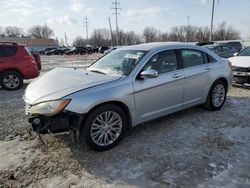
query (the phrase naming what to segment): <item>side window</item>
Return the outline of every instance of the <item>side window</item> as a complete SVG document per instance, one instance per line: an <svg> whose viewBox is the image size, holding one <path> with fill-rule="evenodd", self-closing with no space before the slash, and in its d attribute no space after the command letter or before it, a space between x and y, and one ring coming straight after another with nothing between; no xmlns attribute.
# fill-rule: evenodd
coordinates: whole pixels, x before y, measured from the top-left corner
<svg viewBox="0 0 250 188"><path fill-rule="evenodd" d="M216 61L216 59L210 55L208 54L206 54L208 62L209 63L217 62Z"/></svg>
<svg viewBox="0 0 250 188"><path fill-rule="evenodd" d="M222 46L222 51L227 51L231 50L231 48L226 46Z"/></svg>
<svg viewBox="0 0 250 188"><path fill-rule="evenodd" d="M143 70L157 70L159 74L160 74L172 71L177 70L177 59L176 55L175 50L168 50L166 51L165 51L158 53L151 58L148 63L144 66Z"/></svg>
<svg viewBox="0 0 250 188"><path fill-rule="evenodd" d="M217 53L222 51L222 48L220 47L216 47L215 49L214 47L214 52Z"/></svg>
<svg viewBox="0 0 250 188"><path fill-rule="evenodd" d="M10 57L15 55L17 50L18 49L14 46L0 46L0 57Z"/></svg>
<svg viewBox="0 0 250 188"><path fill-rule="evenodd" d="M203 56L203 52L196 50L181 50L181 55L183 60L183 64L184 68L192 67L194 66L201 65L205 63Z"/></svg>
<svg viewBox="0 0 250 188"><path fill-rule="evenodd" d="M203 51L204 62L207 63L212 63L217 61L215 58L208 54L204 52Z"/></svg>

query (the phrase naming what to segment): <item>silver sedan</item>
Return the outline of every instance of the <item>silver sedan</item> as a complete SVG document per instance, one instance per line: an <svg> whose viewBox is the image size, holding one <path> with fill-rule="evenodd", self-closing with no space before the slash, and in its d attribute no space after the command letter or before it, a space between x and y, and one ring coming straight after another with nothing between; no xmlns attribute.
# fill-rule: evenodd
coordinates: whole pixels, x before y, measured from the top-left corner
<svg viewBox="0 0 250 188"><path fill-rule="evenodd" d="M35 131L39 134L52 133L54 134L72 131L81 142L85 142L87 146L94 150L101 151L109 149L119 143L126 130L147 121L179 111L194 106L202 104L209 110L219 110L223 105L226 99L227 91L231 88L232 78L231 64L226 60L221 58L207 49L194 45L183 43L150 43L121 48L114 51L98 60L86 69L68 68L57 68L47 73L35 80L27 87L24 98L26 103L26 112L29 117L29 121Z"/></svg>

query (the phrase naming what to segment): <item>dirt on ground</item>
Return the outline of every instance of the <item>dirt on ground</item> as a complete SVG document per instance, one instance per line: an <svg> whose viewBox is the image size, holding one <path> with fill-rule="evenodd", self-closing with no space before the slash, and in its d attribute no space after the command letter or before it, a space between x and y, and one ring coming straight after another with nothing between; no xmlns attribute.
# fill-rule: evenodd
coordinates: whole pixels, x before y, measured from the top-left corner
<svg viewBox="0 0 250 188"><path fill-rule="evenodd" d="M234 86L229 93L225 105L221 110L214 112L208 111L199 106L176 113L138 126L126 133L125 137L117 147L105 152L95 152L74 142L70 135L58 136L46 135L42 137L47 145L43 148L37 137L28 133L30 127L24 112L24 102L22 98L26 87L30 81L27 81L21 90L8 92L0 88L0 187L58 187L62 188L99 187L153 187L157 188L168 187L195 187L199 188L216 187L250 187L250 90ZM87 56L76 56L72 57L62 56L42 57L43 67L43 73L57 66L65 66L84 67L91 63L99 55L91 55Z"/></svg>

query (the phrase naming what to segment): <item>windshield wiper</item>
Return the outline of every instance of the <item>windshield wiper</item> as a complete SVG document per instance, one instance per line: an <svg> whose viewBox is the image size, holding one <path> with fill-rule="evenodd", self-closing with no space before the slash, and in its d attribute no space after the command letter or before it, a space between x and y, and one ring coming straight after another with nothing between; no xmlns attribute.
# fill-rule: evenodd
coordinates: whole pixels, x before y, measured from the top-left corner
<svg viewBox="0 0 250 188"><path fill-rule="evenodd" d="M104 72L97 70L93 70L95 69L89 71L93 72L106 75Z"/></svg>

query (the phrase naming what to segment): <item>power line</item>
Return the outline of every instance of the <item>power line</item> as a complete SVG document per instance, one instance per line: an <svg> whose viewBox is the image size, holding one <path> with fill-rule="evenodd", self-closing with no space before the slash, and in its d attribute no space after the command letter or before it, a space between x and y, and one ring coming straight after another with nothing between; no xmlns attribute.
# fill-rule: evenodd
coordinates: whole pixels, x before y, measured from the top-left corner
<svg viewBox="0 0 250 188"><path fill-rule="evenodd" d="M84 18L83 24L84 22L84 26L86 30L86 38L88 42L88 30L90 22L89 23L89 19L86 15Z"/></svg>
<svg viewBox="0 0 250 188"><path fill-rule="evenodd" d="M116 2L118 1L116 0L113 2L112 1L112 5L111 9L114 10L113 15L115 15L116 23L116 41L117 47L119 45L118 38L118 18L117 18L120 13L118 12L121 10L120 6L120 2Z"/></svg>

